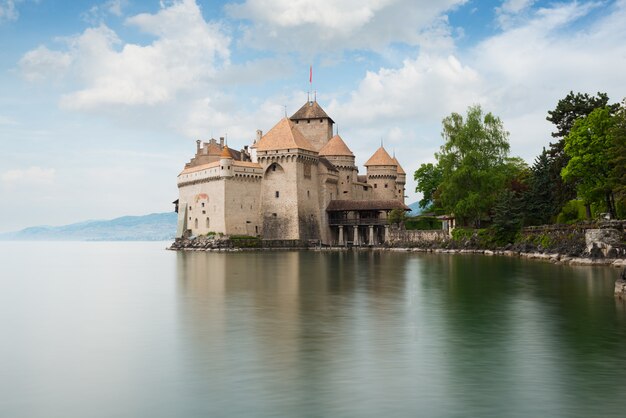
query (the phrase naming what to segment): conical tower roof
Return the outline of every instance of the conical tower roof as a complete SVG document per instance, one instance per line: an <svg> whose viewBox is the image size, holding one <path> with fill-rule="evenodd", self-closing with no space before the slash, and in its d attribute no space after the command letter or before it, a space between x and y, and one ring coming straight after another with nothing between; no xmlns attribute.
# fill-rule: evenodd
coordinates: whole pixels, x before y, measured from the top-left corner
<svg viewBox="0 0 626 418"><path fill-rule="evenodd" d="M331 120L329 121L334 122L326 113L316 101L307 101L301 108L290 117L291 120L319 119L326 118Z"/></svg>
<svg viewBox="0 0 626 418"><path fill-rule="evenodd" d="M221 152L220 157L223 159L232 159L232 156L229 148L227 147L229 146L224 146Z"/></svg>
<svg viewBox="0 0 626 418"><path fill-rule="evenodd" d="M320 149L319 154L323 156L354 156L354 155L339 135L335 135Z"/></svg>
<svg viewBox="0 0 626 418"><path fill-rule="evenodd" d="M315 152L315 149L299 130L294 127L292 122L288 118L284 118L279 122L255 144L258 151L293 149L297 148Z"/></svg>
<svg viewBox="0 0 626 418"><path fill-rule="evenodd" d="M403 169L395 156L395 154L392 158L397 167L397 173L400 174L406 174L406 173Z"/></svg>
<svg viewBox="0 0 626 418"><path fill-rule="evenodd" d="M385 147L381 146L364 165L366 166L396 166L397 164L384 148Z"/></svg>

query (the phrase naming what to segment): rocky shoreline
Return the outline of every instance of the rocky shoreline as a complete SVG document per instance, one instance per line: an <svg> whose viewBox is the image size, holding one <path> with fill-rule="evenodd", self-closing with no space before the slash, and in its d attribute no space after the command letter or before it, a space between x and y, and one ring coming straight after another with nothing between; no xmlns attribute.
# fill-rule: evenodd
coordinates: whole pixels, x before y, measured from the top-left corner
<svg viewBox="0 0 626 418"><path fill-rule="evenodd" d="M475 254L489 256L499 256L516 257L546 261L555 264L560 264L586 266L612 266L618 268L626 267L626 258L617 258L582 256L575 256L556 253L528 252L513 250L505 250L444 248L414 247L367 246L347 248L348 247L318 246L313 243L285 241L280 245L264 246L261 240L256 239L238 240L232 240L224 237L211 239L178 239L167 249L177 251L233 252L250 251L299 250L322 251L374 251L407 252L442 254Z"/></svg>

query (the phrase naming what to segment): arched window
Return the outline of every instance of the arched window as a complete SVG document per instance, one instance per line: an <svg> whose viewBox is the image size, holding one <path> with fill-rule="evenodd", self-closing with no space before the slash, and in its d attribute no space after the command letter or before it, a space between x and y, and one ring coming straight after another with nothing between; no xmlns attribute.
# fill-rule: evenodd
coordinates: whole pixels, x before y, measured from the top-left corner
<svg viewBox="0 0 626 418"><path fill-rule="evenodd" d="M194 228L197 229L198 227L198 218L195 218L194 223Z"/></svg>
<svg viewBox="0 0 626 418"><path fill-rule="evenodd" d="M206 228L209 228L210 224L210 222L209 217L206 217Z"/></svg>

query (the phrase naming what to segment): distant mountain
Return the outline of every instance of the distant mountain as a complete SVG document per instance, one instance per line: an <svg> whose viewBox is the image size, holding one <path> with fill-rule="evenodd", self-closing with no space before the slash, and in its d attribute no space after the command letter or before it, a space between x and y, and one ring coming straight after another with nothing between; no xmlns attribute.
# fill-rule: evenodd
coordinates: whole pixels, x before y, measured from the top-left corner
<svg viewBox="0 0 626 418"><path fill-rule="evenodd" d="M415 202L408 205L411 210L412 211L408 214L411 216L416 216L420 214L421 214L422 210L419 206L419 202Z"/></svg>
<svg viewBox="0 0 626 418"><path fill-rule="evenodd" d="M93 220L62 226L38 226L25 228L19 231L0 234L0 240L44 240L87 241L149 241L170 240L174 238L177 224L177 214L173 212L157 213L141 216L126 216L108 220Z"/></svg>

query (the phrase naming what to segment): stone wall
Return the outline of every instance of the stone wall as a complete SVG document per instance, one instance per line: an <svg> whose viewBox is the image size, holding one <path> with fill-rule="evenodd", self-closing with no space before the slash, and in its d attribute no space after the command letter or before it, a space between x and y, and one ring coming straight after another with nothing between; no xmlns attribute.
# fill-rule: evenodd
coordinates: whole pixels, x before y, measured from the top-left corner
<svg viewBox="0 0 626 418"><path fill-rule="evenodd" d="M389 239L386 243L386 245L393 246L397 246L418 247L416 246L430 247L444 243L448 238L448 234L442 230L404 230L393 227L389 231Z"/></svg>

